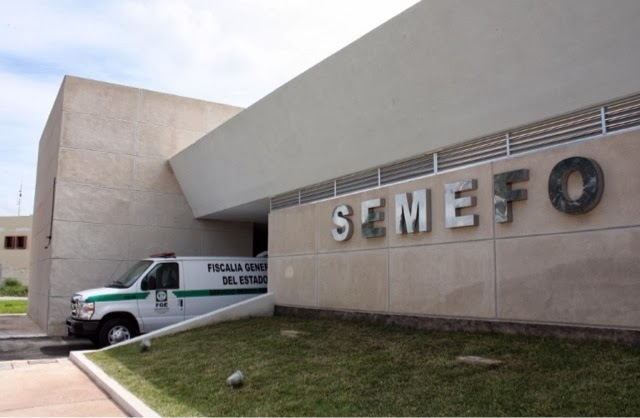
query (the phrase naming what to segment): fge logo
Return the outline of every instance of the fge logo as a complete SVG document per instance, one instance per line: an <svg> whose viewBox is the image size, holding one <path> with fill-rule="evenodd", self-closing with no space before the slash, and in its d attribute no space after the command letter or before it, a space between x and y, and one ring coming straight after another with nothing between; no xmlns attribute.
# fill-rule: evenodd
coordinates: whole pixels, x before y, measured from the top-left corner
<svg viewBox="0 0 640 418"><path fill-rule="evenodd" d="M166 308L168 307L167 296L167 292L164 290L160 290L156 291L156 308Z"/></svg>

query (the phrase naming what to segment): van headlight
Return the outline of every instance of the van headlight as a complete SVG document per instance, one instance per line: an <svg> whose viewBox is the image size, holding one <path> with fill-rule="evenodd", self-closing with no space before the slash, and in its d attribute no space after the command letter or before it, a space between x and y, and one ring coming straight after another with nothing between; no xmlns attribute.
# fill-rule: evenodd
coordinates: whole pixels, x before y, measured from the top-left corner
<svg viewBox="0 0 640 418"><path fill-rule="evenodd" d="M77 316L79 319L84 320L90 320L94 314L94 310L95 306L94 302L85 302L79 301L78 303Z"/></svg>

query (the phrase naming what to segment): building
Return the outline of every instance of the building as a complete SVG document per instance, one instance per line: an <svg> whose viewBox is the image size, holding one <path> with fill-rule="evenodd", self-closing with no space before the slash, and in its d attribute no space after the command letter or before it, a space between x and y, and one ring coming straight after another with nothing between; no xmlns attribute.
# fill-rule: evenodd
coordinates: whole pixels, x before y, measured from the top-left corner
<svg viewBox="0 0 640 418"><path fill-rule="evenodd" d="M29 278L30 248L30 243L32 220L32 216L7 216L5 217L0 217L0 232L2 236L3 245L0 249L0 279L13 278L17 279L26 285Z"/></svg>
<svg viewBox="0 0 640 418"><path fill-rule="evenodd" d="M637 75L640 3L620 0L615 7L600 1L526 1L486 0L481 2L441 1L420 2L244 110L229 111L213 125L203 122L206 111L183 105L198 101L67 77L42 139L54 145L39 154L61 163L55 171L39 172L34 223L49 217L53 177L57 177L51 250L41 251L32 269L31 284L39 286L42 301L48 293L48 311L29 310L51 332L59 332L73 286L119 271L121 260L129 261L158 249L173 249L182 254L248 253L254 241L264 240L268 222L269 287L280 310L365 317L433 326L604 334L640 332L639 296L640 200L635 196L640 187L636 160L640 157L640 79ZM100 191L108 202L116 191L132 196L123 218L111 219L118 211L98 200L78 211L64 208L73 193L86 198ZM176 219L175 206L152 204L143 211L141 201L169 193L180 202L180 228L199 229L199 235L166 233L159 242L147 228L164 228ZM80 146L73 143L73 114L83 112L92 108L91 122L75 124L87 139ZM203 244L203 236L215 243L245 236L244 245L221 246ZM169 146L182 128L192 134L182 147ZM103 120L130 122L133 132L108 127ZM146 135L147 124L169 127L167 133ZM121 157L119 138L133 138L131 148ZM201 117L198 126L185 126L185 119ZM145 166L159 170L147 177ZM161 111L151 109L150 96ZM88 159L97 152L108 157Z"/></svg>
<svg viewBox="0 0 640 418"><path fill-rule="evenodd" d="M64 321L68 315L70 295L79 290L102 286L128 269L132 261L169 250L184 254L236 254L249 256L254 253L252 224L245 222L225 222L195 219L166 159L241 110L235 107L73 77L65 77L40 142L34 209L34 231L31 263L29 316L50 334L57 335L66 333Z"/></svg>

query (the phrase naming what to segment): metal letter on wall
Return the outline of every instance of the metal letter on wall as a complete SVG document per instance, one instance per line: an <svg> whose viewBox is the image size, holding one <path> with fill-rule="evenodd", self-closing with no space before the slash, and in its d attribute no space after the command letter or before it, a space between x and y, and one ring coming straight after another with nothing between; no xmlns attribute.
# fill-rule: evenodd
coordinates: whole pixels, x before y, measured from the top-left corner
<svg viewBox="0 0 640 418"><path fill-rule="evenodd" d="M470 196L458 198L458 194L464 191L477 190L477 183L476 178L464 181L446 184L444 185L445 193L445 223L447 228L455 228L471 226L478 226L478 215L476 214L461 216L459 213L461 208L464 208L476 206L476 196Z"/></svg>
<svg viewBox="0 0 640 418"><path fill-rule="evenodd" d="M604 177L601 169L598 163L594 160L583 157L570 157L559 162L551 171L548 184L549 197L553 206L560 211L569 214L581 214L586 213L595 208L600 201L604 190ZM575 200L571 199L568 192L568 178L574 172L578 172L582 175L583 189L581 196Z"/></svg>
<svg viewBox="0 0 640 418"><path fill-rule="evenodd" d="M496 223L501 223L512 222L513 218L511 202L525 200L529 197L526 189L520 189L512 190L511 183L521 182L529 180L529 170L525 169L521 169L494 175L494 214Z"/></svg>
<svg viewBox="0 0 640 418"><path fill-rule="evenodd" d="M340 205L335 208L333 212L332 218L333 222L338 228L331 229L332 235L334 240L339 241L344 241L348 240L352 237L353 233L353 225L351 219L347 218L347 216L353 215L353 210L351 206L347 205Z"/></svg>
<svg viewBox="0 0 640 418"><path fill-rule="evenodd" d="M375 227L373 222L384 220L384 212L376 212L372 209L385 206L385 199L381 198L373 199L362 202L361 206L362 212L361 211L362 227L362 234L364 238L384 237L386 234L386 227Z"/></svg>
<svg viewBox="0 0 640 418"><path fill-rule="evenodd" d="M431 189L415 190L411 195L408 193L400 193L395 196L395 221L396 233L400 234L431 231Z"/></svg>

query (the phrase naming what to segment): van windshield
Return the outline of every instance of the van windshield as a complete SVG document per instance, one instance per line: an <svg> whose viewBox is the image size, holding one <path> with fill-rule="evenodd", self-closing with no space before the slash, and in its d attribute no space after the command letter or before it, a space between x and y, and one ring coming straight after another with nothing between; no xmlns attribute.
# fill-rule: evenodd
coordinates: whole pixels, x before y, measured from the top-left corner
<svg viewBox="0 0 640 418"><path fill-rule="evenodd" d="M140 276L153 262L148 260L140 260L135 264L125 273L117 280L113 282L105 287L122 288L127 288L134 284L135 282Z"/></svg>

